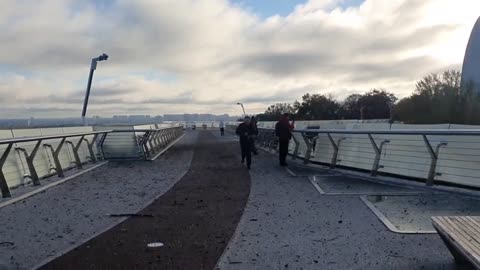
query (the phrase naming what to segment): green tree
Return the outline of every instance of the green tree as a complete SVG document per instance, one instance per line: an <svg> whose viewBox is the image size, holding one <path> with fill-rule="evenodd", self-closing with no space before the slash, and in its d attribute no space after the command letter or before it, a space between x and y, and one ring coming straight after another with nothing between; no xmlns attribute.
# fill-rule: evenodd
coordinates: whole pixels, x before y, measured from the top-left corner
<svg viewBox="0 0 480 270"><path fill-rule="evenodd" d="M339 103L329 96L329 97L323 95L317 94L311 95L307 93L302 98L302 102L295 101L294 106L297 112L297 120L328 120L337 119L338 114L340 107Z"/></svg>
<svg viewBox="0 0 480 270"><path fill-rule="evenodd" d="M339 117L343 119L360 119L361 115L361 107L362 107L359 101L362 96L361 94L353 94L351 95L350 95L345 99L341 105L340 111L339 113Z"/></svg>
<svg viewBox="0 0 480 270"><path fill-rule="evenodd" d="M295 109L291 104L285 103L279 103L269 106L266 111L262 114L257 115L257 119L260 121L275 121L279 120L282 114L285 113L295 114Z"/></svg>
<svg viewBox="0 0 480 270"><path fill-rule="evenodd" d="M378 90L374 89L362 95L358 94L354 94L347 97L341 106L341 110L340 117L344 119L361 119L363 114L363 119L385 119L390 118L390 110L393 105L397 100L394 94L390 93L383 89Z"/></svg>
<svg viewBox="0 0 480 270"><path fill-rule="evenodd" d="M473 88L461 89L461 72L454 70L448 70L440 74L431 74L425 77L416 84L415 92L409 97L403 99L395 106L395 118L406 123L425 124L450 123L465 124L476 124L480 123L480 119L477 112L480 111L480 104L478 95L474 94Z"/></svg>

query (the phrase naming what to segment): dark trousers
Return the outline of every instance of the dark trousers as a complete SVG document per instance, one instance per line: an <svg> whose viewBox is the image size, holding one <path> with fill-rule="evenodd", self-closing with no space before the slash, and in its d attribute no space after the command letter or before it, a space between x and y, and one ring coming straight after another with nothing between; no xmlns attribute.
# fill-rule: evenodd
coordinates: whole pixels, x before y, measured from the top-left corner
<svg viewBox="0 0 480 270"><path fill-rule="evenodd" d="M242 157L242 163L246 157L247 165L248 166L252 165L251 164L251 148L250 143L248 139L244 139L246 140L240 140L241 153Z"/></svg>
<svg viewBox="0 0 480 270"><path fill-rule="evenodd" d="M279 140L279 160L281 165L286 165L286 158L288 154L289 140Z"/></svg>
<svg viewBox="0 0 480 270"><path fill-rule="evenodd" d="M257 147L256 149L255 143L255 139L253 138L250 139L250 144L251 152L255 154L256 155L258 154Z"/></svg>
<svg viewBox="0 0 480 270"><path fill-rule="evenodd" d="M221 137L222 136L224 136L224 128L220 128Z"/></svg>

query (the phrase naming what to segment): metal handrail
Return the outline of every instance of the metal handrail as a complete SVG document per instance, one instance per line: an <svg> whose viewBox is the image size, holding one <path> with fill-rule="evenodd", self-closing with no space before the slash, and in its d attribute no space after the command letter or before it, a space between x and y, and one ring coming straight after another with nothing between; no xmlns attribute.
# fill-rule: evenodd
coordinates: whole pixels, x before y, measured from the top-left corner
<svg viewBox="0 0 480 270"><path fill-rule="evenodd" d="M3 197L11 197L10 189L7 183L6 178L3 172L3 168L10 153L12 148L23 153L30 173L27 177L30 177L34 185L40 185L40 180L34 164L34 160L39 149L42 144L45 148L50 149L55 165L55 172L60 177L64 177L64 169L61 164L59 157L60 152L65 144L71 145L77 167L82 169L82 164L79 157L78 151L83 141L85 141L89 150L91 160L95 163L97 159L96 158L93 149L93 145L99 135L102 135L102 140L109 133L113 131L108 130L106 131L93 132L70 134L48 136L32 137L5 139L0 141L0 145L7 145L7 146L0 157L0 190ZM14 145L26 142L36 142L33 150L29 153L25 148L19 147L14 147ZM44 142L55 139L61 139L60 143L55 147L50 144ZM76 138L80 138L76 144L66 139L72 138ZM84 137L93 135L94 136L91 142L90 142Z"/></svg>
<svg viewBox="0 0 480 270"><path fill-rule="evenodd" d="M427 130L379 130L350 130L328 129L296 129L291 132L303 132L323 134L358 134L369 135L367 134L376 135L427 135L450 136L480 136L480 130L465 130L459 129L453 130L449 129ZM258 128L259 130L263 130L274 131L274 129L264 128Z"/></svg>
<svg viewBox="0 0 480 270"><path fill-rule="evenodd" d="M312 153L315 152L315 147L320 139L325 141L321 144L331 146L327 156L323 156L324 160L331 158L327 163L333 168L337 167L337 162L342 161L338 157L340 150L356 149L353 153L362 154L359 156L372 155L369 159L373 160L370 171L372 176L376 176L379 170L384 168L380 163L387 152L385 151L387 145L396 146L394 137L374 138L374 135L390 135L419 136L415 139L417 147L421 146L420 141L424 146L418 149L424 153L427 152L430 160L429 169L424 178L427 185L434 185L435 177L443 174L438 172L437 164L441 154L441 150L449 146L449 140L445 138L438 139L432 139L432 137L439 136L449 137L456 136L480 136L480 130L372 130L349 130L327 129L301 129L292 131L298 136L291 142L295 145L292 154L295 157L302 158L306 164L312 161ZM258 137L259 145L271 150L276 149L276 141L275 130L270 128L259 128L260 135ZM358 145L358 142L347 142L352 138L349 136L337 136L339 135L365 135L365 143L371 146ZM449 162L455 162L447 151L443 159ZM303 153L299 153L300 143L304 148ZM476 167L473 162L470 169L475 171ZM470 178L480 178L478 175L469 175ZM357 151L360 147L369 151ZM390 152L398 151L394 148L388 151ZM327 136L325 138L318 136L322 134ZM448 149L456 149L454 145ZM399 137L399 141L406 140ZM392 161L387 159L383 163ZM335 140L332 135L337 135ZM411 156L416 159L416 154ZM358 160L359 165L362 162ZM350 161L354 163L358 161Z"/></svg>
<svg viewBox="0 0 480 270"><path fill-rule="evenodd" d="M4 144L15 143L20 143L36 141L41 140L43 141L48 140L57 139L68 138L77 137L100 134L109 133L114 131L112 130L108 130L104 131L93 132L81 133L76 133L60 135L41 136L35 137L28 137L20 138L4 139L0 140L0 145Z"/></svg>
<svg viewBox="0 0 480 270"><path fill-rule="evenodd" d="M141 155L143 159L147 160L152 159L153 155L154 154L161 151L164 148L170 143L179 137L183 132L183 126L176 126L174 127L170 127L154 129L130 129L114 130L110 133L132 133L136 136L136 133L142 133L141 136L136 137L136 144L137 142L138 151ZM130 159L133 157L117 156L111 156L110 159ZM102 141L100 145L103 153L103 149L105 141Z"/></svg>
<svg viewBox="0 0 480 270"><path fill-rule="evenodd" d="M157 154L180 137L183 132L183 126L177 126L154 129L126 129L98 131L57 135L16 138L6 139L0 140L0 145L7 145L4 149L0 151L0 190L3 197L10 197L11 193L3 169L10 154L14 151L21 155L20 161L23 167L24 162L29 173L25 172L25 176L31 179L33 185L40 185L40 178L35 167L34 160L42 146L47 151L48 159L53 158L51 168L60 178L65 176L61 160L61 155L68 146L68 151L73 151L73 160L71 164L80 169L82 168L82 162L79 153L81 146L85 144L88 149L87 159L89 158L94 164L97 160L97 153L101 159L106 159L104 148L107 136L114 133L133 133L139 140L134 143L145 160L152 159L153 154ZM22 146L22 143L32 142L32 149ZM53 140L59 140L54 144L49 142ZM93 151L96 144L98 151Z"/></svg>

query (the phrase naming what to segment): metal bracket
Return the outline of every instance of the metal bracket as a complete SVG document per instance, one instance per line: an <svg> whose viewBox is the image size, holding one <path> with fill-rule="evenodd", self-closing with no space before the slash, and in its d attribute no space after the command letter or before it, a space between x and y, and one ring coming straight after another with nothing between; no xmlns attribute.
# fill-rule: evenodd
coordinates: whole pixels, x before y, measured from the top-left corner
<svg viewBox="0 0 480 270"><path fill-rule="evenodd" d="M149 152L153 154L154 152L155 154L156 149L155 145L153 141L156 135L156 131L150 131L150 134L147 140L147 143L145 146L149 147L146 145L148 144L150 147Z"/></svg>
<svg viewBox="0 0 480 270"><path fill-rule="evenodd" d="M83 167L78 151L80 147L82 142L83 142L84 136L81 136L79 140L76 145L72 144L74 143L70 141L66 141L64 142L70 145L71 145L73 152L75 160L75 162L77 166L77 168L82 169Z"/></svg>
<svg viewBox="0 0 480 270"><path fill-rule="evenodd" d="M315 142L318 137L319 136L312 137L311 139L307 137L305 132L301 132L302 136L307 146L307 150L305 154L304 161L305 164L308 164L310 161L311 156L313 147L313 143Z"/></svg>
<svg viewBox="0 0 480 270"><path fill-rule="evenodd" d="M10 189L9 189L5 176L3 172L3 167L12 148L13 144L14 143L9 143L4 151L4 152L0 158L0 188L2 195L4 198L9 197L11 197Z"/></svg>
<svg viewBox="0 0 480 270"><path fill-rule="evenodd" d="M146 159L150 156L150 152L148 148L147 143L149 140L149 136L150 138L151 131L146 131L142 138L140 142L140 144L143 150L144 158Z"/></svg>
<svg viewBox="0 0 480 270"><path fill-rule="evenodd" d="M422 136L426 145L428 151L431 157L431 162L428 177L426 183L427 186L432 186L434 185L434 181L438 159L440 148L449 144L447 143L440 143L436 146L434 150L427 137L424 133Z"/></svg>
<svg viewBox="0 0 480 270"><path fill-rule="evenodd" d="M292 159L295 160L297 159L298 151L299 151L300 143L295 136L292 135L292 138L295 144L295 146Z"/></svg>
<svg viewBox="0 0 480 270"><path fill-rule="evenodd" d="M93 146L98 136L98 134L95 134L90 143L89 140L85 138L83 138L83 142L84 140L87 144L87 145L89 152L90 158L93 163L96 163L97 161L96 156L93 149Z"/></svg>
<svg viewBox="0 0 480 270"><path fill-rule="evenodd" d="M371 134L368 134L368 137L375 152L375 157L372 168L371 173L372 176L376 176L378 173L379 165L381 157L382 149L383 151L383 146L388 143L390 143L390 140L385 140L380 143L380 146L377 146L377 145Z"/></svg>
<svg viewBox="0 0 480 270"><path fill-rule="evenodd" d="M50 148L53 158L55 163L56 171L59 177L64 177L64 172L59 159L59 155L62 148L67 138L63 137L60 142L56 149L54 149L52 145L48 144L44 144L45 147Z"/></svg>
<svg viewBox="0 0 480 270"><path fill-rule="evenodd" d="M99 141L98 145L100 146L101 152L101 159L104 160L105 160L105 155L103 146L106 139L109 133L105 132L107 133L103 133L103 134ZM93 141L92 142L93 144Z"/></svg>
<svg viewBox="0 0 480 270"><path fill-rule="evenodd" d="M338 139L336 143L330 133L327 133L328 138L334 150L331 161L330 166L331 169L334 169L336 166L338 158L338 154L341 141L346 140L346 138L344 137Z"/></svg>
<svg viewBox="0 0 480 270"><path fill-rule="evenodd" d="M30 154L30 156L25 148L18 147L14 149L21 152L23 152L27 165L29 169L30 175L29 175L32 181L34 186L38 186L41 184L39 180L39 177L37 173L33 162L36 155L41 144L42 140L38 140L34 148Z"/></svg>
<svg viewBox="0 0 480 270"><path fill-rule="evenodd" d="M159 149L162 147L161 144L161 139L160 141L161 135L161 130L157 130L157 132L156 132L154 140L155 140L156 148Z"/></svg>

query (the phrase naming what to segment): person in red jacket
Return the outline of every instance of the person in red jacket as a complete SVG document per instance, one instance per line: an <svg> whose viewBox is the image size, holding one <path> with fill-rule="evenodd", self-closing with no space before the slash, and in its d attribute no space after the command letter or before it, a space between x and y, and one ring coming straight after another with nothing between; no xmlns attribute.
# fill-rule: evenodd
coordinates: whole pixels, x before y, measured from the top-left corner
<svg viewBox="0 0 480 270"><path fill-rule="evenodd" d="M290 114L287 113L283 114L280 120L276 124L275 129L275 133L278 139L279 143L279 157L280 165L283 166L289 166L286 162L286 158L288 154L288 149L290 140L292 137L292 132L294 128L294 122L290 123L289 120L289 115Z"/></svg>

